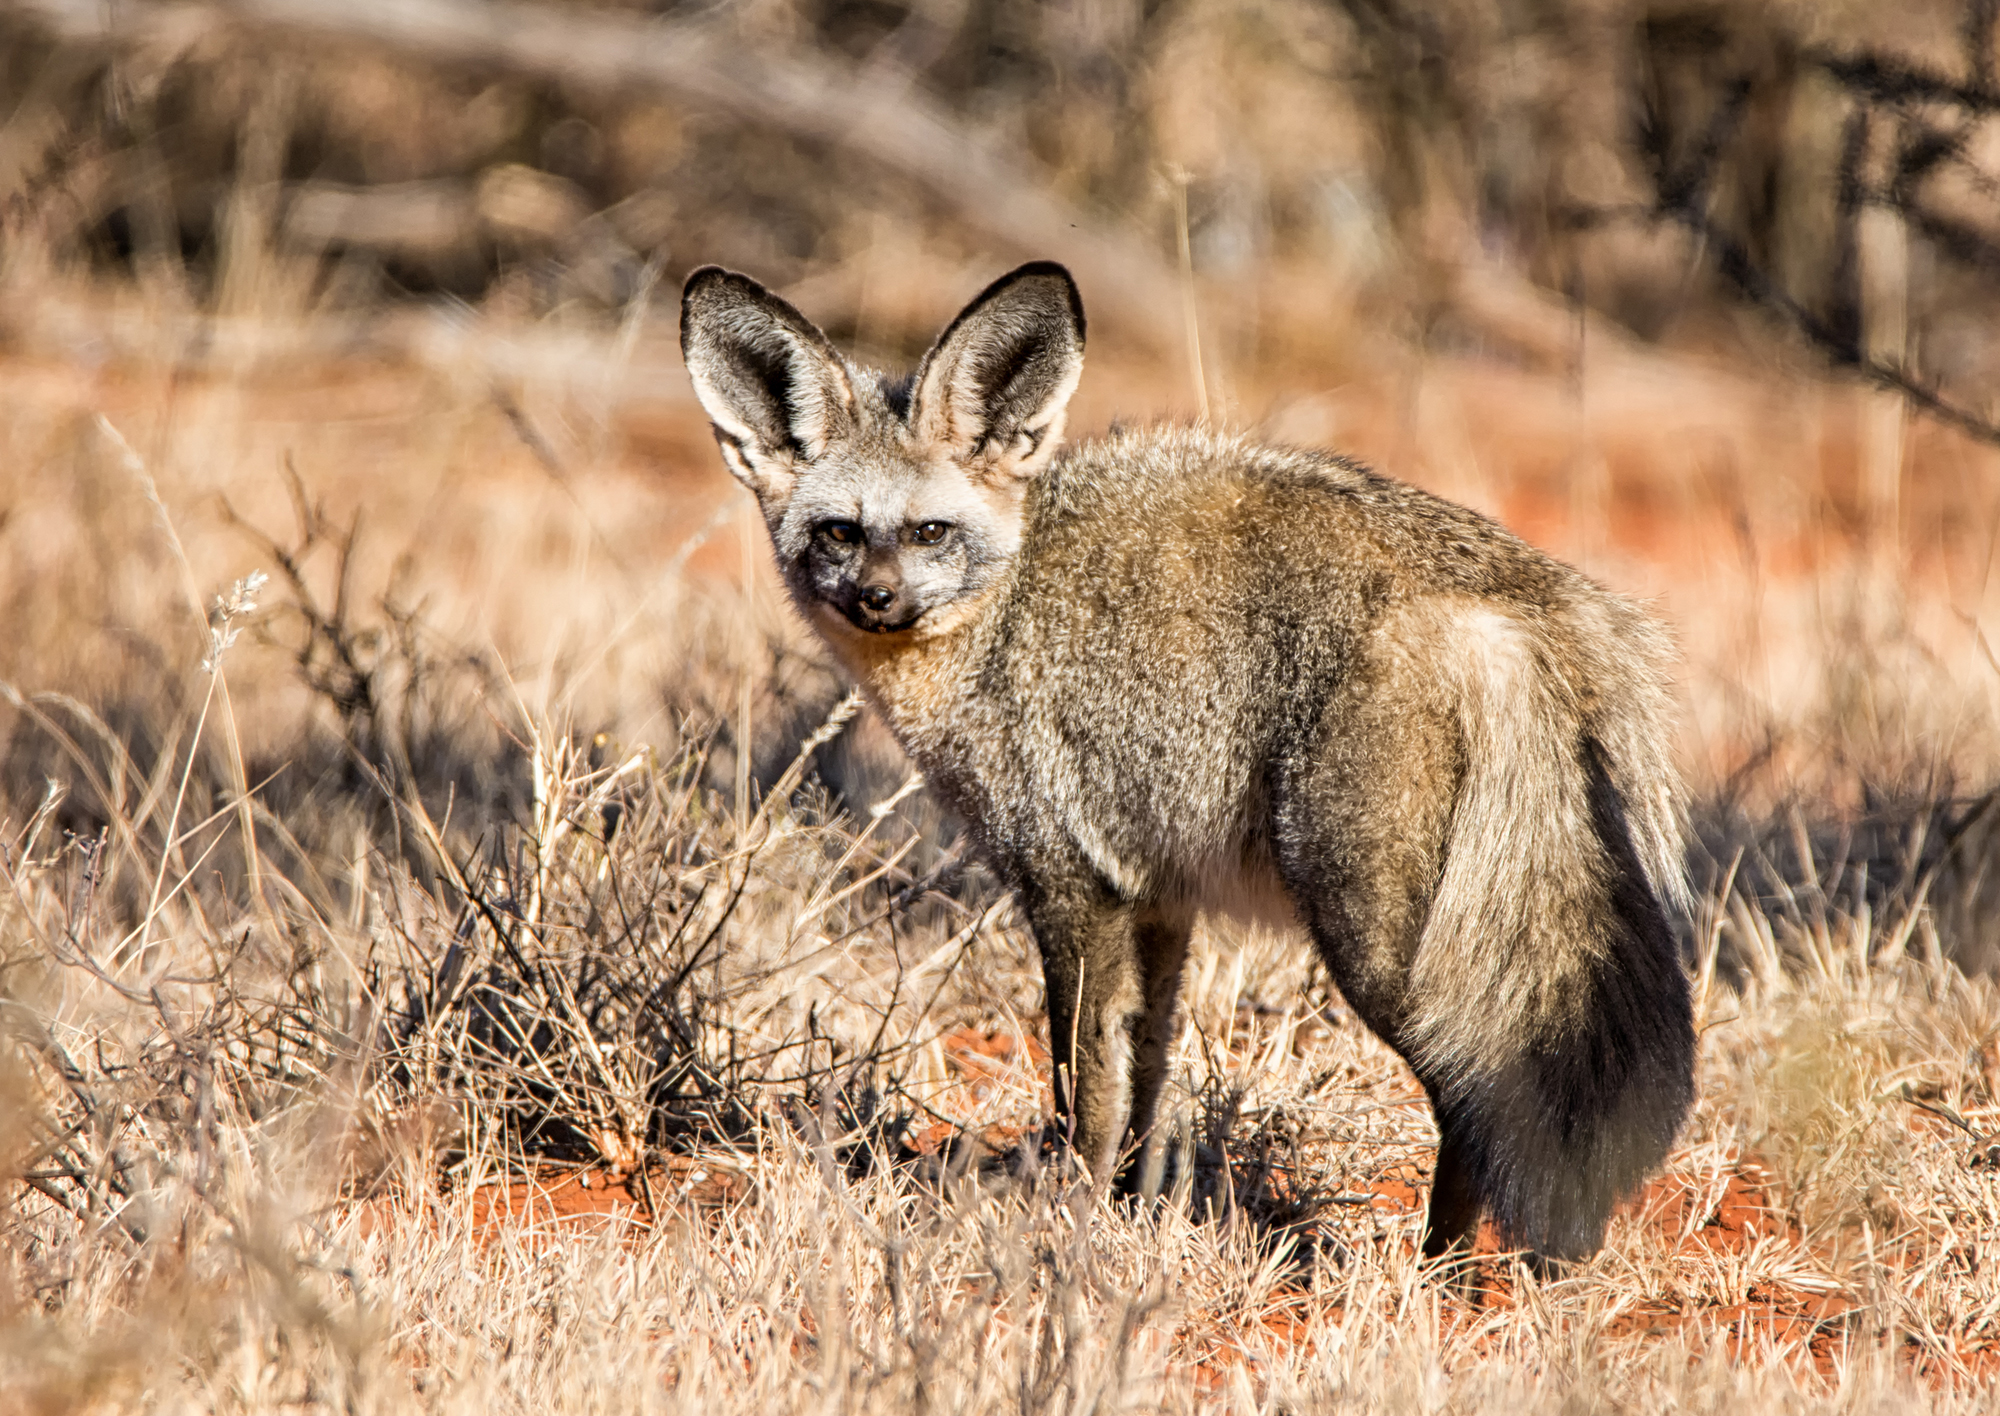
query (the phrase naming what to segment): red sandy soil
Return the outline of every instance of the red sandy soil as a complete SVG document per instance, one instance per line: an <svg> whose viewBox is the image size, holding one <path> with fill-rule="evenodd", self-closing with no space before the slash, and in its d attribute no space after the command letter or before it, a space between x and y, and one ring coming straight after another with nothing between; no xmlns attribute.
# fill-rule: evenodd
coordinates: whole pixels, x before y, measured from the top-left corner
<svg viewBox="0 0 2000 1416"><path fill-rule="evenodd" d="M471 1194L474 1227L483 1232L505 1225L535 1226L559 1233L622 1223L645 1227L658 1218L671 1220L694 1210L723 1207L747 1198L751 1187L744 1172L678 1157L625 1175L599 1167L548 1168L528 1178L476 1187Z"/></svg>
<svg viewBox="0 0 2000 1416"><path fill-rule="evenodd" d="M1731 1360L1754 1360L1769 1351L1793 1361L1808 1360L1822 1376L1833 1372L1854 1300L1842 1292L1816 1293L1778 1286L1751 1289L1747 1302L1701 1309L1646 1307L1619 1316L1607 1328L1607 1337L1665 1338L1705 1330L1720 1333ZM1642 1218L1641 1244L1681 1255L1742 1252L1764 1234L1799 1238L1798 1230L1770 1202L1762 1169L1746 1162L1728 1176L1719 1201L1708 1202L1713 1189L1672 1174L1654 1180L1621 1211ZM1490 1223L1482 1226L1465 1289L1448 1298L1460 1322L1471 1323L1516 1303L1516 1256L1508 1252ZM1428 1174L1411 1167L1397 1167L1354 1189L1370 1195L1371 1208L1415 1217L1428 1199ZM1268 1343L1287 1346L1308 1340L1317 1302L1310 1292L1301 1291L1293 1303L1271 1308L1256 1317ZM1211 1393L1229 1382L1233 1368L1248 1363L1254 1369L1263 1359L1228 1340L1186 1367L1198 1389Z"/></svg>
<svg viewBox="0 0 2000 1416"><path fill-rule="evenodd" d="M936 1156L953 1143L970 1143L975 1158L998 1154L1019 1144L1028 1128L1015 1125L987 1125L970 1132L965 1127L991 1099L995 1082L1027 1064L1039 1075L1047 1074L1047 1048L1039 1039L1014 1032L992 1031L961 1027L941 1037L948 1062L961 1080L939 1114L910 1134L909 1143L921 1156ZM1045 1081L1040 1087L1044 1112L1053 1106L1053 1095Z"/></svg>
<svg viewBox="0 0 2000 1416"><path fill-rule="evenodd" d="M536 1242L561 1241L563 1235L621 1225L635 1238L657 1223L695 1224L702 1214L752 1199L749 1176L713 1158L671 1157L642 1171L621 1174L600 1168L548 1168L528 1178L481 1186L471 1194L473 1225L486 1242L508 1228ZM1858 1315L1857 1296L1833 1285L1818 1290L1773 1283L1752 1286L1740 1303L1692 1308L1645 1304L1617 1316L1605 1329L1611 1339L1719 1338L1734 1361L1773 1357L1828 1375L1834 1373ZM1806 1241L1798 1224L1774 1201L1772 1176L1756 1161L1745 1158L1722 1177L1719 1193L1713 1177L1672 1172L1655 1179L1620 1211L1626 1220L1638 1218L1639 1233L1622 1241L1675 1259L1742 1254L1766 1239L1797 1247ZM964 1082L963 1121L972 1121L990 1082L1025 1063L1046 1074L1045 1048L1017 1033L960 1028L942 1037L948 1060ZM1517 1262L1489 1224L1482 1229L1464 1291L1447 1297L1460 1322L1474 1323L1516 1303ZM1907 1346L1905 1359L1918 1378L1941 1388L2000 1375L2000 1338L1946 1356ZM973 1130L945 1115L912 1132L906 1144L915 1153L933 1157L949 1146L971 1144L974 1155L995 1155L1020 1144L1028 1128L990 1125ZM1375 1210L1415 1218L1428 1198L1428 1172L1420 1166L1400 1164L1351 1186ZM1255 1370L1263 1361L1234 1336L1214 1339L1204 1352L1202 1335L1185 1329L1180 1339L1201 1354L1180 1368L1201 1390L1214 1391L1241 1365ZM1293 1300L1257 1315L1267 1346L1306 1343L1324 1302L1307 1286Z"/></svg>
<svg viewBox="0 0 2000 1416"><path fill-rule="evenodd" d="M679 1159L622 1177L599 1169L547 1169L531 1178L479 1187L472 1194L474 1228L490 1242L503 1227L520 1229L539 1242L613 1226L630 1226L634 1238L658 1218L675 1225L748 1198L751 1186L743 1173ZM1835 1372L1857 1303L1851 1294L1770 1284L1752 1287L1743 1303L1697 1309L1641 1306L1607 1325L1609 1338L1663 1338L1707 1332L1719 1335L1731 1360L1755 1361L1768 1355L1810 1366L1822 1376ZM1718 1202L1683 1176L1657 1178L1625 1210L1641 1215L1646 1243L1680 1256L1743 1252L1764 1235L1799 1241L1799 1229L1771 1202L1762 1169L1747 1161L1729 1175ZM1468 1297L1454 1300L1467 1323L1515 1303L1514 1262L1489 1224L1481 1230ZM2000 1343L1967 1346L1950 1361L1911 1346L1906 1356L1915 1375L1940 1388L2000 1374ZM1427 1176L1413 1170L1406 1175L1387 1174L1362 1187L1376 1209L1415 1216L1427 1198ZM1288 1345L1308 1341L1317 1300L1302 1290L1294 1302L1256 1315L1269 1343ZM1201 1391L1219 1390L1236 1366L1261 1362L1239 1342L1230 1339L1183 1369ZM979 1136L982 1147L999 1148L1018 1138L1017 1134Z"/></svg>
<svg viewBox="0 0 2000 1416"><path fill-rule="evenodd" d="M1739 1362L1775 1359L1809 1367L1822 1378L1834 1375L1859 1316L1858 1296L1840 1287L1815 1290L1776 1282L1752 1285L1740 1303L1691 1308L1644 1304L1615 1318L1606 1328L1606 1337L1650 1339L1720 1337L1725 1356ZM1620 1211L1641 1221L1637 1245L1684 1258L1745 1252L1765 1238L1803 1245L1803 1231L1771 1197L1771 1176L1756 1162L1744 1159L1726 1176L1718 1198L1711 1183L1672 1173L1654 1179ZM1982 1339L1960 1339L1950 1355L1931 1351L1912 1338L1905 1341L1900 1357L1915 1377L1933 1388L1969 1387L2000 1376L2000 1331ZM1466 1294L1454 1299L1463 1322L1515 1305L1517 1268L1491 1224L1482 1225ZM1373 1208L1415 1216L1428 1198L1427 1175L1401 1167L1357 1188L1370 1195ZM1293 1304L1271 1308L1256 1318L1271 1342L1289 1345L1308 1340L1315 1299L1302 1290ZM1221 1388L1235 1366L1262 1360L1231 1341L1187 1367L1192 1379L1205 1392Z"/></svg>

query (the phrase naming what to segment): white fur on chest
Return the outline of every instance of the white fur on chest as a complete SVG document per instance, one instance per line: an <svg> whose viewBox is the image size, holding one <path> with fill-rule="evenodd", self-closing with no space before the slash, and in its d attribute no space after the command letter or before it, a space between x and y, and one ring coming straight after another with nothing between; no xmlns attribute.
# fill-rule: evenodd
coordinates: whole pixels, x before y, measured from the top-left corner
<svg viewBox="0 0 2000 1416"><path fill-rule="evenodd" d="M1187 882L1187 902L1207 914L1224 916L1245 924L1277 931L1297 930L1302 923L1291 894L1286 890L1273 864L1266 858L1259 857L1227 867L1218 867L1201 871Z"/></svg>

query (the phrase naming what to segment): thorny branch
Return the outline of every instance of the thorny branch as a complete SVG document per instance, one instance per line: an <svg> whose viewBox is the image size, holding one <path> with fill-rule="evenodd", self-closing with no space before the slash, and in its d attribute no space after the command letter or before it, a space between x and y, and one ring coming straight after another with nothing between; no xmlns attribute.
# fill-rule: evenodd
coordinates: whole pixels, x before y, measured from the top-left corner
<svg viewBox="0 0 2000 1416"><path fill-rule="evenodd" d="M1859 226L1867 209L1888 207L1947 260L2000 283L2000 239L1937 207L1922 190L1927 177L1947 168L1960 172L1994 205L1995 229L2000 231L2000 176L1977 167L1965 149L1978 119L2000 113L1992 56L1996 14L1995 0L1968 0L1961 36L1969 79L1958 80L1896 55L1806 48L1800 58L1836 84L1850 107L1843 130L1834 204L1836 258L1830 298L1820 307L1788 288L1742 233L1718 215L1718 189L1758 79L1750 70L1729 73L1713 85L1714 111L1692 154L1679 164L1670 160L1664 135L1643 107L1635 139L1654 191L1649 203L1581 207L1566 213L1566 225L1577 231L1618 223L1680 226L1713 256L1717 272L1742 299L1779 317L1839 367L1904 397L1930 417L1979 440L2000 446L2000 422L1945 394L1906 359L1885 358L1869 350L1862 336L1859 294ZM1885 177L1868 175L1868 155L1883 133L1894 134Z"/></svg>

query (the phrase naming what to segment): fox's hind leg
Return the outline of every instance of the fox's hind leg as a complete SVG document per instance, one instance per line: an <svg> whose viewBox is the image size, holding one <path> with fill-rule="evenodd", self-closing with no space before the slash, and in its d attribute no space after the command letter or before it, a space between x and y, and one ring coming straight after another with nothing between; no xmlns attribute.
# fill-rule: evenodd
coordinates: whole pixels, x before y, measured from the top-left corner
<svg viewBox="0 0 2000 1416"><path fill-rule="evenodd" d="M1411 972L1435 890L1463 764L1458 726L1419 682L1411 661L1392 656L1350 677L1339 700L1324 710L1315 735L1295 743L1273 797L1273 845L1281 876L1333 980L1359 1019L1410 1063L1435 1104L1439 1082L1407 1042ZM1465 1141L1434 1104L1441 1142L1422 1246L1426 1258L1471 1245L1482 1211Z"/></svg>
<svg viewBox="0 0 2000 1416"><path fill-rule="evenodd" d="M1424 1258L1437 1258L1456 1248L1470 1248L1480 1222L1481 1206L1466 1140L1436 1102L1440 1080L1406 1042L1410 969L1420 938L1436 871L1430 841L1442 841L1443 804L1414 798L1406 789L1394 803L1380 801L1400 780L1392 778L1372 793L1377 803L1408 814L1391 829L1337 816L1296 827L1290 833L1296 852L1286 875L1319 953L1349 1006L1364 1023L1412 1065L1432 1102L1440 1139L1422 1244ZM1350 808L1370 805L1371 789L1357 785L1344 797Z"/></svg>
<svg viewBox="0 0 2000 1416"><path fill-rule="evenodd" d="M1455 1250L1469 1251L1476 1238L1482 1209L1474 1183L1474 1173L1464 1139L1452 1128L1448 1129L1434 1102L1433 1113L1439 1118L1440 1138L1420 1252L1424 1259L1437 1259Z"/></svg>

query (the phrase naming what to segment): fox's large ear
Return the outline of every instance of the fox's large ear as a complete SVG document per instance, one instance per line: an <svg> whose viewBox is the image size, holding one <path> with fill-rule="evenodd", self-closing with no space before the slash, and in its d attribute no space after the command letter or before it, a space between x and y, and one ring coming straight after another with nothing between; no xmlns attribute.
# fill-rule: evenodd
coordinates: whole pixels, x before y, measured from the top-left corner
<svg viewBox="0 0 2000 1416"><path fill-rule="evenodd" d="M683 289L681 347L698 398L709 416L726 463L768 509L782 506L791 493L799 466L813 461L852 424L854 396L845 368L824 334L788 303L746 276L708 265L692 273Z"/></svg>
<svg viewBox="0 0 2000 1416"><path fill-rule="evenodd" d="M1078 289L1066 269L1054 263L1038 262L1020 267L988 287L949 326L919 366L914 381L911 423L924 442L974 473L1017 478L1032 477L1046 466L1060 442L1067 405L1081 375L1086 325Z"/></svg>

